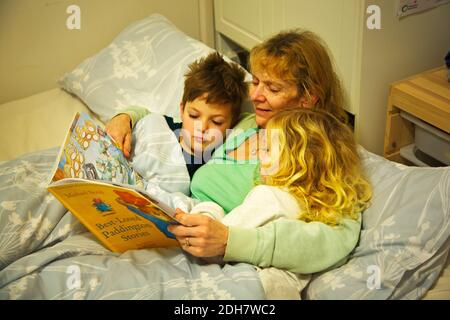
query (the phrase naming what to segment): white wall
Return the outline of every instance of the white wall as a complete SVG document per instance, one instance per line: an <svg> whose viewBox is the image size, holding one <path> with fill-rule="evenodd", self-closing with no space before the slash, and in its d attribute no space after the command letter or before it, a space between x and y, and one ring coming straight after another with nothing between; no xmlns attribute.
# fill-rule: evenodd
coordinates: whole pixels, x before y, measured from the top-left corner
<svg viewBox="0 0 450 320"><path fill-rule="evenodd" d="M157 12L164 15L187 34L197 39L213 39L212 10L212 0L52 0L0 0L0 103L20 98L55 87L57 79L65 72L69 71L85 59L109 44L120 31L131 22L140 19ZM66 19L70 16L66 12L67 7L72 4L78 5L81 10L81 30L67 30L66 25ZM198 17L203 14L203 20Z"/></svg>
<svg viewBox="0 0 450 320"><path fill-rule="evenodd" d="M358 109L356 134L359 142L370 151L382 155L383 151L386 116L386 110L388 101L389 85L393 82L424 71L443 65L445 55L450 49L450 4L445 5L414 15L398 20L395 15L395 6L398 1L388 0L366 0L366 7L371 4L380 5L382 17L382 30L370 30L364 27L363 36L360 94L360 103Z"/></svg>

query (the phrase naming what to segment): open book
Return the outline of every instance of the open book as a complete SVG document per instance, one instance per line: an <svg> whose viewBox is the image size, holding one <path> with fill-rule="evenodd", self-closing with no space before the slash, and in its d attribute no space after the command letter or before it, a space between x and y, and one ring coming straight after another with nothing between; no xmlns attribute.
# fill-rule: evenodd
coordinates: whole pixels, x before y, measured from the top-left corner
<svg viewBox="0 0 450 320"><path fill-rule="evenodd" d="M110 136L85 113L77 113L70 127L55 164L47 189L69 210L110 250L116 252L123 252L128 250L155 247L166 247L179 245L174 236L167 229L168 225L178 223L174 217L176 212L171 208L148 195L143 189L143 179L134 171L121 151Z"/></svg>

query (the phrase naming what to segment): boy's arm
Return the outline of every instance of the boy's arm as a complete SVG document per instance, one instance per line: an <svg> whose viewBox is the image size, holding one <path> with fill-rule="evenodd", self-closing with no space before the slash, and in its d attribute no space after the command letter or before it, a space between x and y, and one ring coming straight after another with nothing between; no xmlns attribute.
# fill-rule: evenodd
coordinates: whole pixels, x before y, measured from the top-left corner
<svg viewBox="0 0 450 320"><path fill-rule="evenodd" d="M284 219L278 220L258 228L247 229L240 227L229 227L228 240L224 260L244 262L263 267L273 266L277 268L286 269L293 272L307 274L325 270L343 261L355 247L358 241L361 227L361 220L343 219L339 225L331 226L318 222L306 222L299 220Z"/></svg>

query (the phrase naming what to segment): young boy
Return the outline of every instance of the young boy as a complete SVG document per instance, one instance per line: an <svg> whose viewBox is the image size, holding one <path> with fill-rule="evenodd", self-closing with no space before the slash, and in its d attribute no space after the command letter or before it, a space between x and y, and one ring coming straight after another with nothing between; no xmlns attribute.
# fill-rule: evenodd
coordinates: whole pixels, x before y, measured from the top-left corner
<svg viewBox="0 0 450 320"><path fill-rule="evenodd" d="M181 123L176 123L172 118L155 114L150 114L138 122L132 132L133 148L132 165L148 184L146 189L159 188L172 193L179 192L189 195L189 186L191 178L197 169L207 161L216 147L224 141L226 130L232 128L237 122L239 118L242 104L248 93L247 86L245 82L245 72L233 63L228 63L217 53L213 53L191 64L185 78L184 91L180 107ZM126 121L133 127L133 108L129 107L125 112L114 117L107 126L108 132L114 139L117 133L118 123ZM131 136L126 136L122 148L128 158L130 153L126 145L130 143Z"/></svg>

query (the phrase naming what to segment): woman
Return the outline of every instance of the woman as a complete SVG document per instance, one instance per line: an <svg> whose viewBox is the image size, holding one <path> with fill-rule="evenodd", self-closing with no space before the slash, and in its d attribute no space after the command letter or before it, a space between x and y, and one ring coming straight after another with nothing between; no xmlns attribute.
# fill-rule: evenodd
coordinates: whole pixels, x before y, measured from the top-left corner
<svg viewBox="0 0 450 320"><path fill-rule="evenodd" d="M271 117L281 110L294 107L303 108L316 108L329 112L345 123L343 91L326 48L320 39L311 32L303 31L291 31L278 34L252 49L250 56L250 66L253 78L250 90L250 96L255 108L255 114L244 116L222 147L217 150L210 161L196 172L192 180L191 189L193 196L201 200L214 201L224 208L226 212L241 204L259 176L257 153L259 140L258 129L264 128ZM339 263L353 250L359 238L360 220L344 219L335 227L320 223L306 223L296 220L280 220L257 228L249 229L237 227L228 227L208 216L197 214L180 214L178 218L183 224L170 227L185 251L200 257L223 256L224 260L246 262L263 267L273 266L299 273L311 273L321 271ZM108 131L117 141L124 141L131 130L130 119L135 122L146 113L144 109L130 108L127 112L131 117L114 118L108 125ZM309 246L313 243L327 243L322 246Z"/></svg>

